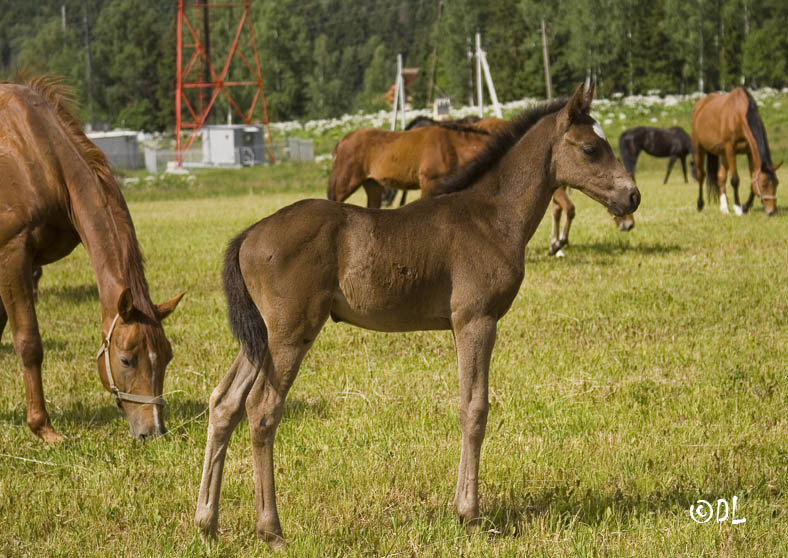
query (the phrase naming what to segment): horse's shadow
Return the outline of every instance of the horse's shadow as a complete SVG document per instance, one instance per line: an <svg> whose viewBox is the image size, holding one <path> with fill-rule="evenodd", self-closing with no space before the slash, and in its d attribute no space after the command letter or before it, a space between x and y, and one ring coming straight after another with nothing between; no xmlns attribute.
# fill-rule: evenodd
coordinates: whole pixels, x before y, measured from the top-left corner
<svg viewBox="0 0 788 558"><path fill-rule="evenodd" d="M628 254L636 254L648 256L660 256L679 252L684 249L678 244L664 244L660 243L631 245L627 242L602 241L583 244L571 244L566 250L566 261L570 264L587 263L587 257L596 256L604 256L598 263L604 264L618 261L612 258Z"/></svg>
<svg viewBox="0 0 788 558"><path fill-rule="evenodd" d="M691 504L704 497L704 493L700 493L688 487L676 486L669 490L655 493L645 498L637 496L623 494L619 491L609 492L575 490L573 486L560 485L549 487L545 487L520 496L513 501L493 507L482 516L483 530L500 537L517 536L529 518L535 518L548 513L556 514L569 522L594 526L602 526L608 519L612 510L618 516L646 515L655 511L683 509L688 511Z"/></svg>
<svg viewBox="0 0 788 558"><path fill-rule="evenodd" d="M92 301L98 299L98 289L96 284L90 283L91 284L73 285L59 285L49 287L42 285L40 295L42 297L51 297L74 303L79 303Z"/></svg>

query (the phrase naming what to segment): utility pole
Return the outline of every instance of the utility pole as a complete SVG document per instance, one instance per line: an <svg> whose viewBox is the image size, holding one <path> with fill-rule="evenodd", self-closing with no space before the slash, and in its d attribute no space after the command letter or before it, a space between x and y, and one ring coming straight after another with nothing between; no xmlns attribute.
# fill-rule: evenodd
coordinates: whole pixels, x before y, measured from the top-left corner
<svg viewBox="0 0 788 558"><path fill-rule="evenodd" d="M480 34L477 30L475 37L475 50L476 54L475 65L475 70L477 94L477 98L478 114L481 119L483 116L483 94L482 79L481 56L481 41Z"/></svg>
<svg viewBox="0 0 788 558"><path fill-rule="evenodd" d="M402 75L402 55L398 53L397 60L397 74L395 80L395 91L392 116L391 127L392 131L396 129L396 124L398 109L399 108L401 123L401 128L405 130L405 98L404 81Z"/></svg>
<svg viewBox="0 0 788 558"><path fill-rule="evenodd" d="M438 48L437 31L434 32L435 40L432 56L432 62L429 82L428 87L428 104L432 104L434 100L434 91L438 54ZM438 5L437 19L435 27L439 31L440 24L444 1L445 0L439 0Z"/></svg>
<svg viewBox="0 0 788 558"><path fill-rule="evenodd" d="M552 86L550 69L549 54L546 30L546 23L543 17L541 20L541 29L545 74L545 78L547 97L548 100L552 100Z"/></svg>

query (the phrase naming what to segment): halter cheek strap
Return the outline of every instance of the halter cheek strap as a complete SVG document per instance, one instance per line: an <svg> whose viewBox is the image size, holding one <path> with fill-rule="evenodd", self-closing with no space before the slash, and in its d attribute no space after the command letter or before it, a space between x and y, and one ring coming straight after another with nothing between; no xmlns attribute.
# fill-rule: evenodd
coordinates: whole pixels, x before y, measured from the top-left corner
<svg viewBox="0 0 788 558"><path fill-rule="evenodd" d="M752 182L756 189L756 193L761 200L772 199L776 200L776 195L769 195L763 194L758 180L760 176L761 172L760 168L753 173Z"/></svg>
<svg viewBox="0 0 788 558"><path fill-rule="evenodd" d="M111 369L110 354L109 348L112 334L120 315L117 313L112 322L108 332L100 348L96 357L97 359L104 355L105 359L105 368L110 391L115 398L117 403L124 401L143 404L152 404L164 406L165 402L163 398L159 396L152 396L132 394L120 391L115 384Z"/></svg>

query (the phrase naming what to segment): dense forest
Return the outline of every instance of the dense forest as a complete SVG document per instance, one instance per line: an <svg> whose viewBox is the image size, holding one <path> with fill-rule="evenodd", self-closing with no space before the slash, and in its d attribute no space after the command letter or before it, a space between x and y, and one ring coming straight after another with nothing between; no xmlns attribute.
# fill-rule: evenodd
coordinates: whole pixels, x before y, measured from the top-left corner
<svg viewBox="0 0 788 558"><path fill-rule="evenodd" d="M784 0L497 0L252 0L254 26L269 114L272 120L315 118L385 107L384 95L394 80L397 53L402 53L405 66L421 69L409 91L414 107L425 106L436 96L449 96L457 105L469 102L474 69L470 56L474 34L479 31L500 100L546 96L541 23L544 19L553 87L557 95L565 94L588 75L596 80L601 94L683 93L728 89L743 84L753 88L788 86L788 3ZM0 15L0 78L8 79L20 72L54 72L64 75L76 91L84 119L145 130L172 129L174 120L177 1L169 0L3 0ZM231 43L243 8L229 7L211 11L210 32L212 59L219 66ZM196 26L202 11L189 7ZM227 109L226 100L218 99L217 113ZM243 64L234 64L231 72L245 72Z"/></svg>

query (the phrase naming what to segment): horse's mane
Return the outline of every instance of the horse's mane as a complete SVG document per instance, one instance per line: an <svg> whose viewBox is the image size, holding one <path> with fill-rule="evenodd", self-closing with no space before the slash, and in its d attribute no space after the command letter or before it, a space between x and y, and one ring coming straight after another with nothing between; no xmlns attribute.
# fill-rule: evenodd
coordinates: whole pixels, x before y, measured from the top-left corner
<svg viewBox="0 0 788 558"><path fill-rule="evenodd" d="M446 194L466 189L471 186L506 154L539 120L548 115L556 113L566 105L567 99L562 99L544 103L525 111L506 127L494 134L486 148L469 163L444 177L438 183L434 191L435 195Z"/></svg>
<svg viewBox="0 0 788 558"><path fill-rule="evenodd" d="M63 77L47 74L39 76L23 79L22 83L44 98L55 113L64 130L87 165L95 175L105 195L115 203L107 204L116 229L127 242L121 242L124 252L121 259L126 264L122 270L125 286L131 290L135 308L141 316L139 321L143 334L156 352L169 351L155 306L150 298L148 285L144 273L144 259L140 250L130 212L113 176L109 163L105 155L84 133L80 122L75 114L76 105L72 88L63 83Z"/></svg>
<svg viewBox="0 0 788 558"><path fill-rule="evenodd" d="M471 122L464 119L460 120L455 120L439 121L429 117L424 116L420 116L415 118L406 125L405 130L409 130L426 127L437 127L453 131L462 132L485 135L489 135L489 132L480 128L473 126Z"/></svg>
<svg viewBox="0 0 788 558"><path fill-rule="evenodd" d="M759 114L757 106L754 99L747 89L743 88L748 100L748 105L746 115L746 120L755 140L762 164L762 170L768 174L774 175L773 166L771 159L770 151L764 126ZM777 179L773 175L772 179Z"/></svg>

